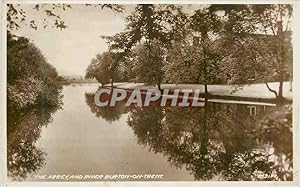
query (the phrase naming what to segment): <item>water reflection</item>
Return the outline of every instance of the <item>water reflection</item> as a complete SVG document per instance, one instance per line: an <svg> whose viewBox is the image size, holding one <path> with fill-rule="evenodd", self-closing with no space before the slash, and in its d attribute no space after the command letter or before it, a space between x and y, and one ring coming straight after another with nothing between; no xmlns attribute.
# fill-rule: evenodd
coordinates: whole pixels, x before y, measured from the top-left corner
<svg viewBox="0 0 300 187"><path fill-rule="evenodd" d="M122 104L121 103L117 103L117 105L113 107L108 106L106 107L97 107L94 102L94 94L90 93L85 93L86 103L87 103L89 107L91 112L93 113L98 117L100 117L106 120L111 123L111 122L119 120L122 114L127 112L126 109L126 107Z"/></svg>
<svg viewBox="0 0 300 187"><path fill-rule="evenodd" d="M118 102L117 107L110 107L100 108L94 105L93 94L86 93L86 101L91 110L97 117L101 117L111 122L119 119L122 113L129 113L127 123L132 129L138 139L138 143L148 147L150 151L163 154L173 166L180 168L184 167L194 176L195 180L292 180L292 111L291 106L275 107L275 106L247 104L241 102L235 103L208 102L205 108L183 108L161 107L125 107L124 103Z"/></svg>
<svg viewBox="0 0 300 187"><path fill-rule="evenodd" d="M239 102L235 103L224 103L220 101L208 102L205 109L197 107L191 108L157 107L125 107L123 102L118 103L116 107L99 108L94 105L94 95L86 91L94 92L96 85L77 87L68 86L64 88L64 110L57 112L53 118L53 114L58 108L48 107L38 108L29 108L18 111L8 111L8 155L7 159L9 177L14 180L32 180L32 174L103 174L120 173L129 174L134 173L157 172L165 175L165 180L228 180L292 180L293 164L292 129L292 109L289 105L280 107ZM106 125L112 123L116 125Z"/></svg>
<svg viewBox="0 0 300 187"><path fill-rule="evenodd" d="M19 110L9 109L7 119L8 119L7 132L7 157L8 177L14 180L24 180L28 175L36 172L45 165L45 159L46 153L40 149L35 145L36 142L40 137L41 132L43 127L46 127L52 120L52 114L60 107L59 106L55 107L35 107Z"/></svg>

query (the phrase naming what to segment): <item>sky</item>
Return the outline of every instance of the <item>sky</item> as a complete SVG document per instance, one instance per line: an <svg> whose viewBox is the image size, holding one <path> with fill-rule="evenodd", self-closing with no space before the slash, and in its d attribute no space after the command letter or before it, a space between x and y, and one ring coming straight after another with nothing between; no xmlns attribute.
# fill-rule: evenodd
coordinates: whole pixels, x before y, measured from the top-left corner
<svg viewBox="0 0 300 187"><path fill-rule="evenodd" d="M110 9L102 9L99 7L86 7L84 4L80 5L72 5L72 8L64 11L59 9L52 10L60 16L67 26L67 29L62 30L55 28L48 28L44 29L42 26L42 21L45 17L50 22L49 18L45 15L44 11L38 11L34 9L34 5L30 4L23 4L18 8L21 8L26 12L27 20L35 19L39 28L35 30L24 24L21 24L21 28L18 30L14 30L13 33L19 36L23 36L28 38L40 49L47 59L49 63L55 67L59 75L69 76L73 75L78 76L84 76L86 68L90 64L91 59L95 57L97 53L101 53L107 50L108 46L105 39L100 38L101 35L107 36L111 36L121 31L125 28L125 18L131 13L134 8L134 5L126 5L124 13L118 13L114 12ZM185 7L187 13L191 13L193 9L199 8L200 4L196 7L188 6ZM52 5L47 5L45 9L48 7L52 8Z"/></svg>
<svg viewBox="0 0 300 187"><path fill-rule="evenodd" d="M86 68L97 53L101 53L107 50L108 46L105 39L100 38L101 35L110 36L115 34L123 30L125 26L125 18L129 11L127 9L125 13L115 13L111 10L91 7L87 7L84 5L72 5L72 9L68 9L65 11L56 11L68 27L66 29L62 30L55 28L48 28L44 29L40 23L37 31L23 24L20 29L12 32L19 36L23 36L28 38L40 49L47 59L49 63L55 67L60 75L69 75L84 76ZM45 17L46 18L45 14L41 11L33 10L34 5L20 5L25 10L27 17L36 20L41 20Z"/></svg>

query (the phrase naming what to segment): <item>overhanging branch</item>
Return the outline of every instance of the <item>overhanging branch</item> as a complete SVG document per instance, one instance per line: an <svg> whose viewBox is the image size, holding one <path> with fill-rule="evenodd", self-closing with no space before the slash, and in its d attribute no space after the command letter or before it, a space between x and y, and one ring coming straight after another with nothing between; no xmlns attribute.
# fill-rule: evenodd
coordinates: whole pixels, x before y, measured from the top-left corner
<svg viewBox="0 0 300 187"><path fill-rule="evenodd" d="M265 82L265 83L267 87L270 92L274 93L275 97L277 98L278 97L278 93L274 90L270 88L267 82Z"/></svg>

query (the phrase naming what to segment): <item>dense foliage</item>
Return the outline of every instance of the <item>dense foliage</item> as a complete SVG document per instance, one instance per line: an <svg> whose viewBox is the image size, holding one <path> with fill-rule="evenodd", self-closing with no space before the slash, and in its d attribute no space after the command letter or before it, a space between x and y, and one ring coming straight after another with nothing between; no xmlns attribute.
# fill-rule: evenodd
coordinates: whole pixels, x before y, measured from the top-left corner
<svg viewBox="0 0 300 187"><path fill-rule="evenodd" d="M44 56L38 48L26 38L22 37L17 37L8 32L7 39L7 75L8 109L18 109L32 105L43 105L57 106L60 102L59 98L61 98L60 87L57 83L58 75L54 67L47 62Z"/></svg>
<svg viewBox="0 0 300 187"><path fill-rule="evenodd" d="M90 79L95 79L104 86L106 84L113 81L113 80L118 81L122 80L119 72L119 67L115 67L114 65L115 63L115 59L114 59L112 54L108 52L105 52L101 54L97 54L95 58L92 59L91 64L87 67L85 78Z"/></svg>
<svg viewBox="0 0 300 187"><path fill-rule="evenodd" d="M137 5L131 15L126 18L126 27L123 31L106 38L110 46L109 50L116 54L115 66L121 66L127 57L127 64L133 72L134 79L129 79L160 87L162 82L205 84L205 95L208 95L207 84L235 84L242 85L253 83L266 83L267 88L274 93L276 98L282 99L283 81L292 80L292 52L290 23L292 15L292 5L286 5L212 5L205 7L199 7L192 15L184 14L181 6L175 5L144 4ZM273 90L268 86L268 82L279 82L279 90ZM155 46L159 46L159 54ZM128 60L129 55L132 60Z"/></svg>

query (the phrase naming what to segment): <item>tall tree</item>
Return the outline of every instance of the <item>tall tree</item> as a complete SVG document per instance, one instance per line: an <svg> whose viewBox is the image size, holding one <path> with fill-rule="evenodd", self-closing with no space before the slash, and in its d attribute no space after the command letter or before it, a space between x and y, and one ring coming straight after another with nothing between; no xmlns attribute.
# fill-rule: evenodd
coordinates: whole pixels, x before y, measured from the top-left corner
<svg viewBox="0 0 300 187"><path fill-rule="evenodd" d="M202 52L197 56L201 58L195 58L199 61L201 61L202 66L199 67L203 69L199 77L202 83L205 87L205 97L207 100L208 90L207 84L211 83L211 79L210 75L216 76L216 73L211 73L214 69L218 69L217 64L219 60L220 56L218 53L218 49L215 47L218 42L218 39L221 28L221 21L219 17L215 12L208 8L200 9L195 12L195 14L191 18L191 27L193 31L200 34L200 40L194 45L199 49L197 50Z"/></svg>
<svg viewBox="0 0 300 187"><path fill-rule="evenodd" d="M109 52L104 52L104 53L96 55L96 58L92 59L91 63L87 68L85 77L88 78L94 78L104 86L105 84L110 82L110 80L113 87L113 82L114 74L116 74L116 70L114 67L114 61L111 53Z"/></svg>
<svg viewBox="0 0 300 187"><path fill-rule="evenodd" d="M137 80L143 82L147 85L153 85L157 84L158 85L158 89L161 89L161 84L163 80L164 76L163 66L165 61L164 57L165 52L162 47L158 42L153 42L150 44L151 52L149 52L149 48L150 47L145 44L139 45L136 49L136 55L135 59L136 63L135 72Z"/></svg>
<svg viewBox="0 0 300 187"><path fill-rule="evenodd" d="M167 80L177 83L184 83L203 84L205 88L205 97L207 100L208 94L208 89L207 85L215 83L221 78L222 74L220 67L221 55L219 52L218 46L220 38L221 24L221 20L214 11L212 11L208 8L203 8L198 10L190 17L188 25L182 33L182 37L181 40L177 40L168 52L166 71Z"/></svg>
<svg viewBox="0 0 300 187"><path fill-rule="evenodd" d="M256 81L265 82L268 89L275 94L276 97L280 102L283 98L283 83L287 78L288 74L292 78L292 58L291 35L291 28L290 23L292 15L292 5L280 4L274 4L270 5L252 5L232 7L218 7L221 9L223 8L226 12L226 22L225 27L226 35L227 49L231 50L232 55L228 58L232 60L228 67L232 69L231 74L232 77L239 82L245 84L247 83L246 79L252 76ZM278 90L274 90L269 87L268 82L274 80L279 82L279 86ZM236 68L231 68L232 65Z"/></svg>
<svg viewBox="0 0 300 187"><path fill-rule="evenodd" d="M274 53L276 63L275 70L278 76L279 86L277 98L282 100L283 96L283 82L288 69L287 68L288 64L287 60L287 56L285 48L285 44L289 41L285 41L288 39L286 34L284 33L290 29L290 21L292 14L292 5L278 4L276 5L254 5L252 9L253 9L253 14L254 20L258 22L261 26L259 27L261 31L264 31L266 35L269 32L274 36L275 40L274 42L276 47L273 52ZM268 45L269 48L273 45Z"/></svg>
<svg viewBox="0 0 300 187"><path fill-rule="evenodd" d="M155 50L155 45L157 45L152 43L158 43L162 46L166 47L171 45L172 40L181 36L176 34L182 27L186 18L186 14L182 13L181 8L174 5L162 5L144 4L140 4L142 5L137 5L132 14L126 18L127 24L125 29L123 32L119 33L112 37L105 37L110 45L110 49L114 51L118 54L118 59L122 59L133 49L136 44L143 43L147 50L148 58L144 59L143 63L147 61L148 67L150 63L151 64L160 63L161 62L156 62L157 58L157 50ZM160 87L161 79L154 78L156 84ZM157 69L153 70L149 68L149 71L157 71ZM162 67L158 64L157 64L156 67ZM162 56L159 58L163 58Z"/></svg>

